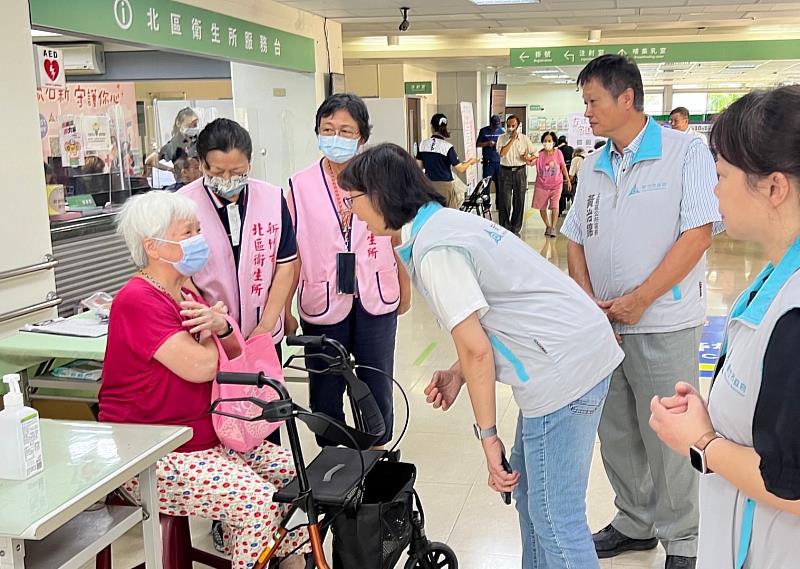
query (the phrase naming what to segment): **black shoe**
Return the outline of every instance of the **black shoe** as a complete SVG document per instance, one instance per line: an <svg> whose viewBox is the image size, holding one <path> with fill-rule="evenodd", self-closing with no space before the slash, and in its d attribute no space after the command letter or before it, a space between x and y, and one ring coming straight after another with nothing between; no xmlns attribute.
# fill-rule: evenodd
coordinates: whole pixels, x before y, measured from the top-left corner
<svg viewBox="0 0 800 569"><path fill-rule="evenodd" d="M211 532L213 544L214 547L218 552L225 553L225 547L223 525L221 521L215 520L212 521Z"/></svg>
<svg viewBox="0 0 800 569"><path fill-rule="evenodd" d="M666 560L665 569L694 569L696 565L696 557L691 557L677 556L667 555Z"/></svg>
<svg viewBox="0 0 800 569"><path fill-rule="evenodd" d="M593 534L593 539L597 555L599 559L611 558L628 551L644 551L656 548L658 544L658 538L653 538L644 540L629 538L615 529L612 525L608 525L607 527L597 533ZM683 567L677 565L674 567Z"/></svg>

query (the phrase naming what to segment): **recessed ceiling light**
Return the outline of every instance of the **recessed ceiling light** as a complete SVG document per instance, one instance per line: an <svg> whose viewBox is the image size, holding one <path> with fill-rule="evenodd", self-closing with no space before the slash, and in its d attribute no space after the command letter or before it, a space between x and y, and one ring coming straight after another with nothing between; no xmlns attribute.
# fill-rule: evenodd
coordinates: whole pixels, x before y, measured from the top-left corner
<svg viewBox="0 0 800 569"><path fill-rule="evenodd" d="M539 3L539 0L471 0L474 4L479 5L501 5L524 4L532 4Z"/></svg>
<svg viewBox="0 0 800 569"><path fill-rule="evenodd" d="M588 42L591 43L599 43L601 40L602 31L598 29L594 30L590 30L588 36Z"/></svg>

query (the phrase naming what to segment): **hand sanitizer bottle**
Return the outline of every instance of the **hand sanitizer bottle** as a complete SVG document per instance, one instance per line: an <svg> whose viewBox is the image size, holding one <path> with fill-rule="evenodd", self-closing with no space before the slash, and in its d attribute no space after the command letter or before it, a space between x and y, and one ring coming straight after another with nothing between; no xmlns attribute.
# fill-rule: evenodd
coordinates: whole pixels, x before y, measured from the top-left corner
<svg viewBox="0 0 800 569"><path fill-rule="evenodd" d="M42 447L38 412L34 409L23 405L23 397L19 387L20 377L17 373L3 376L3 382L7 384L10 392L3 396L4 409L0 413L0 472L0 479L24 480L42 471L43 467Z"/></svg>

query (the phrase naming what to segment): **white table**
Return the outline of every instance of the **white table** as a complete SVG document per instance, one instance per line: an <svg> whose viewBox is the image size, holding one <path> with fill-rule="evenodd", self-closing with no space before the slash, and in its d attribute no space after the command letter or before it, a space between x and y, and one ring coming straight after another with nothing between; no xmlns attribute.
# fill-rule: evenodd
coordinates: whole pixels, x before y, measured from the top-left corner
<svg viewBox="0 0 800 569"><path fill-rule="evenodd" d="M143 524L145 559L148 569L162 569L162 553L156 484L156 461L190 440L191 428L148 425L124 425L103 423L42 420L41 425L45 470L26 481L0 480L0 569L78 569L138 522ZM138 474L142 497L142 507L105 507L95 511L85 510Z"/></svg>

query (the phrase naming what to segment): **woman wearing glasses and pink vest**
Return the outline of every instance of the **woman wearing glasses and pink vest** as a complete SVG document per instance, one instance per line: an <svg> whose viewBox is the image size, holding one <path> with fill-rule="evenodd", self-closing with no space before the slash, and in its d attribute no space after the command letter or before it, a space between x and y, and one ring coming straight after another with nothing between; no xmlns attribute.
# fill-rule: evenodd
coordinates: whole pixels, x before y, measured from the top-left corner
<svg viewBox="0 0 800 569"><path fill-rule="evenodd" d="M304 334L325 335L342 343L353 355L357 364L374 368L360 370L359 377L368 384L376 399L386 422L386 435L376 444L383 445L391 439L394 419L391 376L393 369L398 314L406 312L410 306L410 289L406 272L398 267L391 239L374 235L367 228L365 223L352 214L349 194L338 187L337 178L370 135L368 110L361 98L350 94L337 94L328 98L316 112L316 132L325 157L290 178L289 206L292 211L300 261L300 269L297 281L297 304ZM336 419L344 420L343 396L345 384L336 374L310 374L310 404L313 411L323 412ZM287 328L292 332L298 325L287 309ZM308 365L321 367L323 363L312 358ZM318 438L318 443L323 446L327 442ZM306 355L316 352L307 348Z"/></svg>

